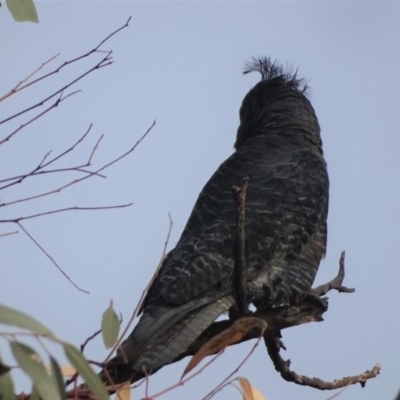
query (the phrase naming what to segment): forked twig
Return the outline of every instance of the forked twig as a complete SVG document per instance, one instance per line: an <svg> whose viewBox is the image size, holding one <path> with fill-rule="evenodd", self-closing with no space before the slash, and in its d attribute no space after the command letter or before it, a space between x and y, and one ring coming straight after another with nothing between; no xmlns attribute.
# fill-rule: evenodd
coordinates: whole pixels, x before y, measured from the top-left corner
<svg viewBox="0 0 400 400"><path fill-rule="evenodd" d="M342 285L345 275L345 270L344 266L345 258L345 253L346 252L342 251L339 262L339 271L337 276L332 280L325 284L319 286L313 289L313 293L318 296L323 296L331 290L337 290L340 294L340 292L347 293L351 293L355 292L355 288L348 288Z"/></svg>

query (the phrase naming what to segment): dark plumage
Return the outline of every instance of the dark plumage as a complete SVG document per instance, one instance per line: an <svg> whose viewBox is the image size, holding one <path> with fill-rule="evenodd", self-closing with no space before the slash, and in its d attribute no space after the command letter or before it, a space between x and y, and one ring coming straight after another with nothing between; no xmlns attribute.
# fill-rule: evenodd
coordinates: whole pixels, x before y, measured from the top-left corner
<svg viewBox="0 0 400 400"><path fill-rule="evenodd" d="M261 73L262 79L246 95L240 109L240 125L238 129L234 153L221 165L203 188L177 245L168 255L144 302L141 319L131 334L123 343L116 360L122 360L124 354L133 371L155 370L169 363L181 353L219 316L235 305L234 267L237 239L237 206L232 191L233 185L240 185L244 177L249 177L245 208L245 243L247 287L247 302L270 307L286 303L293 303L310 291L321 259L325 254L326 246L329 181L322 149L319 124L313 108L306 96L306 85L295 73L266 58L259 58L246 64L245 73L256 71ZM266 300L266 286L273 289Z"/></svg>

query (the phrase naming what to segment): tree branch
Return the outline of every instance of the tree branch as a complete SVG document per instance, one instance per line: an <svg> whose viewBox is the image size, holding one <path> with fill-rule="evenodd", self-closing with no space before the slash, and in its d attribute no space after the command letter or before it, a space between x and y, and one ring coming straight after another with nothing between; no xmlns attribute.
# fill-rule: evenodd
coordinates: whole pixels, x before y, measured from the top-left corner
<svg viewBox="0 0 400 400"><path fill-rule="evenodd" d="M235 279L236 301L239 315L245 315L249 313L247 298L247 290L246 265L245 242L245 204L247 188L249 178L245 177L240 186L233 186L233 191L237 206L237 210L238 214L237 219L237 236L236 249L235 270L234 269Z"/></svg>
<svg viewBox="0 0 400 400"><path fill-rule="evenodd" d="M299 385L312 387L321 390L333 390L359 383L364 387L368 379L374 378L380 373L380 364L376 364L371 370L368 370L358 375L346 377L332 381L333 382L324 381L318 378L311 378L303 375L299 375L290 369L290 360L284 360L280 355L281 346L280 342L279 333L269 334L264 335L264 339L268 353L276 369L286 381L292 382Z"/></svg>
<svg viewBox="0 0 400 400"><path fill-rule="evenodd" d="M55 96L61 93L78 81L95 70L108 65L112 64L111 57L112 51L107 51L105 57L93 67L88 70L83 74L49 96L34 105L23 110L1 121L0 120L0 124L7 122L25 113L42 105L49 100ZM58 73L62 69L69 65L89 56L96 52L101 52L97 50L107 41L113 36L123 29L129 26L129 23L132 17L129 17L125 24L113 32L104 39L94 48L86 53L71 60L64 62L61 66L49 73L44 75L41 77L18 89L21 90L38 82L47 78L52 75ZM7 139L0 141L0 145L5 141L9 140Z"/></svg>
<svg viewBox="0 0 400 400"><path fill-rule="evenodd" d="M90 292L78 286L65 272L58 264L54 259L34 238L23 226L20 222L16 222L25 233L38 248L45 254L56 267L72 285L80 291L89 294Z"/></svg>

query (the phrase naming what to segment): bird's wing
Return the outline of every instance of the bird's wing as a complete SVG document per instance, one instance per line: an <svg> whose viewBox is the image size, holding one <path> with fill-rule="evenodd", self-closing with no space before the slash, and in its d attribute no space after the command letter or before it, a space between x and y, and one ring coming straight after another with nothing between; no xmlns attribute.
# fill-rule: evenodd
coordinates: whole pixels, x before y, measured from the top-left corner
<svg viewBox="0 0 400 400"><path fill-rule="evenodd" d="M233 185L240 185L244 177L249 177L246 200L246 220L245 224L247 248L250 246L264 264L274 258L287 256L288 252L298 253L319 230L321 223L326 219L328 199L328 180L325 163L322 156L305 151L271 155L268 159L264 154L265 149L250 149L244 148L238 150L221 165L202 190L180 239L174 250L170 253L148 293L144 305L178 306L189 302L200 294L225 286L230 291L230 285L234 264L234 248L236 241L237 206L232 191ZM321 241L327 241L323 234Z"/></svg>

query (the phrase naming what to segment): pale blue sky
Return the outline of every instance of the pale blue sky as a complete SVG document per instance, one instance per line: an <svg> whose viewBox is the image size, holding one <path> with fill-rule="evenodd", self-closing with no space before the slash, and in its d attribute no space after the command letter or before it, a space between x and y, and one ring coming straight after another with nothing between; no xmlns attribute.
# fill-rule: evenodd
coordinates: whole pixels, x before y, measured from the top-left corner
<svg viewBox="0 0 400 400"><path fill-rule="evenodd" d="M134 201L130 209L60 214L26 222L25 226L77 283L91 292L88 296L75 290L23 233L0 239L1 262L0 301L36 316L63 338L78 345L99 327L100 317L111 298L126 322L159 261L168 227L168 211L175 221L170 246L176 243L201 188L221 162L231 154L238 122L238 111L244 95L259 79L258 75L241 76L244 61L256 55L267 55L299 67L299 74L310 81L312 102L319 118L331 182L327 260L322 262L316 283L327 281L335 275L341 250L347 250L347 272L345 284L356 287L356 294L330 294L330 308L323 323L305 325L282 333L295 371L328 380L359 373L381 362L381 376L368 382L365 389L353 385L340 395L340 399L392 399L400 386L399 260L400 215L399 162L400 64L400 4L396 2L113 2L37 2L40 25L15 23L3 7L0 11L0 94L4 93L52 55L62 53L53 66L87 51L132 16L131 25L103 47L114 51L114 65L94 73L74 87L84 91L65 101L62 105L0 147L0 178L34 168L47 151L59 152L70 146L94 122L93 132L83 147L70 155L71 164L85 160L99 134L106 133L94 161L97 166L130 147L156 119L158 124L133 155L107 170L107 180L93 179L61 193L30 203L0 208L0 220L59 207L108 205ZM276 373L262 344L238 374L247 377L269 400L290 399L326 399L332 394L287 383ZM195 380L167 395L164 399L200 399L236 367L253 344L232 348ZM83 71L89 64L85 62L0 104L0 119L42 98L60 83ZM3 203L59 185L72 176L55 176L35 180L1 193ZM163 369L150 379L150 395L178 380L187 361ZM87 357L101 361L105 354L100 339L87 347ZM23 122L25 118L0 126L0 139ZM239 399L236 389L229 387L217 395L216 399ZM29 390L25 380L19 376L20 390ZM0 342L0 353L7 354L5 342ZM2 225L0 234L16 227Z"/></svg>

